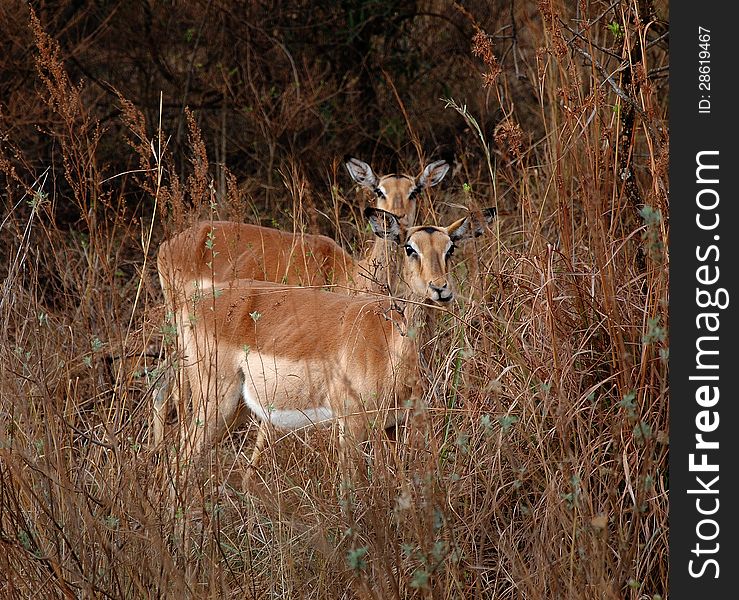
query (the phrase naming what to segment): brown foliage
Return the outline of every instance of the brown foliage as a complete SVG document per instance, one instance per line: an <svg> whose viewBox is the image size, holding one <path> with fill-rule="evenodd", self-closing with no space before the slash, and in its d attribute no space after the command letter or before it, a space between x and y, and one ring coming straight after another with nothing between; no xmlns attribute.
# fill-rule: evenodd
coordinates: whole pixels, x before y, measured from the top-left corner
<svg viewBox="0 0 739 600"><path fill-rule="evenodd" d="M2 180L0 337L0 590L2 597L317 597L641 598L667 595L667 552L668 155L665 6L645 2L575 3L403 2L233 2L199 0L192 2L65 2L0 2L0 176ZM176 470L177 448L158 454L147 447L152 392L163 367L158 351L173 333L168 331L153 263L158 242L198 218L232 219L332 235L350 250L363 244L361 205L339 160L346 152L362 157L382 172L413 170L442 154L454 157L455 171L419 203L420 220L445 221L467 208L497 205L496 235L479 242L457 269L461 299L453 315L438 317L423 349L427 394L392 442L378 433L358 455L359 472L347 481L337 471L331 431L285 436L269 448L257 482L244 494L220 485L240 473L254 432L237 432L212 452L204 470Z"/></svg>

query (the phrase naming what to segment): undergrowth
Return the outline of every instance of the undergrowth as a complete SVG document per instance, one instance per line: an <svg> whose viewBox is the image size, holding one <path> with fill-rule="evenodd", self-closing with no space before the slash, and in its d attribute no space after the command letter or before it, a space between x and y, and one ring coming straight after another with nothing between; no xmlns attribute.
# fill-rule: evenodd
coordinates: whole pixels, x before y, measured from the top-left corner
<svg viewBox="0 0 739 600"><path fill-rule="evenodd" d="M244 16L222 2L175 6L170 22L157 2L145 14L144 39L152 64L138 70L131 38L137 14L96 13L91 4L65 27L51 7L31 13L25 3L5 5L7 93L0 107L0 168L3 186L0 390L0 595L9 598L156 598L160 597L648 599L667 598L668 265L666 25L651 2L633 0L611 3L535 3L488 8L487 3L350 3L336 17L320 2L311 14L304 2L266 15L254 4ZM154 262L158 243L200 218L228 219L330 235L358 256L368 239L360 211L369 200L353 189L340 161L344 152L358 155L383 171L413 172L441 153L454 154L454 172L420 201L418 222L446 222L473 208L498 207L491 233L468 245L455 272L459 299L453 311L432 321L422 351L427 394L393 435L377 432L355 457L361 468L349 479L341 478L333 431L275 436L248 491L222 485L242 475L257 427L235 432L211 451L206 470L185 476L171 471L166 453L150 448L151 395L162 374L161 348L169 336ZM120 59L125 78L107 79L104 57ZM107 43L97 48L81 17L90 17ZM14 44L25 35L36 45L29 55ZM119 46L108 27L121 22Z"/></svg>

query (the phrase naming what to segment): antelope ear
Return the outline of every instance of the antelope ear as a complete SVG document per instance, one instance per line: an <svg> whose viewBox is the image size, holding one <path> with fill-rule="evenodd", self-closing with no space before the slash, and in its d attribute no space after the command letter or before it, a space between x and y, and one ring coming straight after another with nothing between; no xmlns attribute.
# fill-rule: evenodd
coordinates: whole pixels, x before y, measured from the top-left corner
<svg viewBox="0 0 739 600"><path fill-rule="evenodd" d="M429 164L426 167L418 180L417 189L421 189L434 186L441 182L449 170L450 167L446 160L442 159Z"/></svg>
<svg viewBox="0 0 739 600"><path fill-rule="evenodd" d="M345 165L352 179L360 185L366 188L373 189L377 186L378 179L368 164L356 158L348 156L349 157L345 157Z"/></svg>
<svg viewBox="0 0 739 600"><path fill-rule="evenodd" d="M483 220L473 219L472 214L455 222L446 228L447 233L453 242L462 241L474 237L480 237L485 231L485 226L493 220L496 214L496 209L493 207L482 209Z"/></svg>
<svg viewBox="0 0 739 600"><path fill-rule="evenodd" d="M375 235L381 238L387 239L397 244L400 243L402 229L399 218L393 214L383 210L369 206L364 209L364 214L368 221Z"/></svg>

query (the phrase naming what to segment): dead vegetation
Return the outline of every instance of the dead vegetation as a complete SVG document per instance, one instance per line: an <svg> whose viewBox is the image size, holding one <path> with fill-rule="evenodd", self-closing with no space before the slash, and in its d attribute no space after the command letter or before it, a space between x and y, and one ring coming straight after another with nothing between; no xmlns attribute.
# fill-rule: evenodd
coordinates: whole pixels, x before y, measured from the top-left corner
<svg viewBox="0 0 739 600"><path fill-rule="evenodd" d="M0 547L0 595L9 598L156 598L163 597L647 599L667 597L668 267L667 6L638 0L609 3L363 2L232 3L204 1L167 3L4 3L0 9L0 178L4 192L0 234ZM329 235L354 252L366 242L361 210L369 200L354 188L340 161L349 152L386 171L410 172L438 157L453 157L456 170L419 202L419 222L447 221L470 207L498 206L495 234L480 239L455 271L461 296L454 314L438 318L422 351L428 392L395 436L373 435L355 479L341 480L331 431L284 436L265 452L257 481L245 492L220 486L243 470L257 427L237 432L217 447L203 472L175 472L176 446L167 448L172 461L148 448L152 389L161 373L159 350L168 333L154 265L159 242L199 218L231 219Z"/></svg>

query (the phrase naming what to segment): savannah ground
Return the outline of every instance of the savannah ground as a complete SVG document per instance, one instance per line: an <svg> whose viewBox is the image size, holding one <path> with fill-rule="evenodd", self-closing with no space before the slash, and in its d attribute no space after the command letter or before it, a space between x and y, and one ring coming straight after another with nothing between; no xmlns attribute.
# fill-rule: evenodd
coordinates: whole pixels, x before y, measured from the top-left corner
<svg viewBox="0 0 739 600"><path fill-rule="evenodd" d="M571 2L393 1L234 3L224 1L27 3L11 0L0 5L0 180L3 188L0 246L0 598L339 598L654 599L667 597L668 267L668 6L660 1ZM397 432L373 434L351 478L340 475L334 431L279 436L263 455L258 475L245 490L222 486L243 474L257 427L237 431L213 449L203 470L178 471L176 427L163 451L150 448L151 394L164 368L161 349L172 341L154 268L158 243L199 219L230 219L331 236L357 256L370 239L360 211L371 199L355 188L341 162L345 153L360 157L380 173L411 172L442 156L454 161L455 170L419 200L419 222L446 224L471 208L498 207L493 229L459 254L456 275L459 302L424 332L426 394Z"/></svg>

